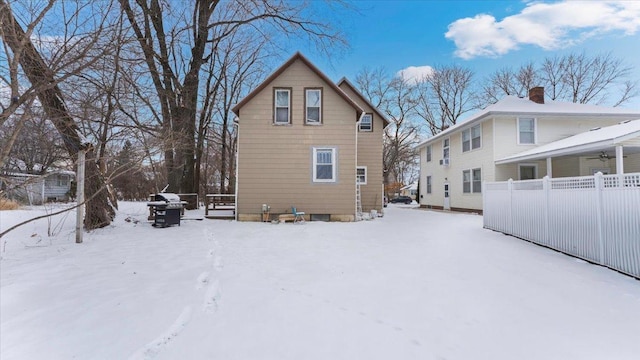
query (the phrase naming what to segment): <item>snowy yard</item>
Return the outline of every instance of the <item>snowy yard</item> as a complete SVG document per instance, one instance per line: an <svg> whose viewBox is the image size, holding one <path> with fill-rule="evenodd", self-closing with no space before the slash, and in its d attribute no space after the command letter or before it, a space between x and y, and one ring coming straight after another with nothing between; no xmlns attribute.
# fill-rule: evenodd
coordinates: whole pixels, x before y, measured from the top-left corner
<svg viewBox="0 0 640 360"><path fill-rule="evenodd" d="M74 214L29 224L1 239L0 338L0 359L480 359L638 359L640 352L640 282L624 275L483 228L481 216L417 210L412 206L390 205L384 218L356 223L267 224L209 220L185 220L180 227L157 229L149 225L145 203L123 203L113 226L85 234L85 244L74 244ZM43 208L0 212L0 229L6 229L20 219L42 214ZM190 211L187 218L201 217L201 212Z"/></svg>

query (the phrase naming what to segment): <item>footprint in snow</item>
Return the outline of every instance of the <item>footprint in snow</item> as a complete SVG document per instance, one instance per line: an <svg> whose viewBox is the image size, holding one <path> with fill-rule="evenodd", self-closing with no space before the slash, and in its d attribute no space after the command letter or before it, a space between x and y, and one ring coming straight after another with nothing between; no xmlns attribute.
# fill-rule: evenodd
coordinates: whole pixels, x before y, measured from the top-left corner
<svg viewBox="0 0 640 360"><path fill-rule="evenodd" d="M209 281L210 273L208 272L203 272L198 276L197 280L196 289L199 290L203 288Z"/></svg>
<svg viewBox="0 0 640 360"><path fill-rule="evenodd" d="M174 338L178 336L190 321L192 314L192 307L186 306L176 320L174 322L165 332L130 356L128 360L146 360L151 359L157 356L167 344L171 342Z"/></svg>
<svg viewBox="0 0 640 360"><path fill-rule="evenodd" d="M218 308L218 302L221 295L220 282L216 279L210 283L205 294L203 308L204 312L209 313L214 313Z"/></svg>

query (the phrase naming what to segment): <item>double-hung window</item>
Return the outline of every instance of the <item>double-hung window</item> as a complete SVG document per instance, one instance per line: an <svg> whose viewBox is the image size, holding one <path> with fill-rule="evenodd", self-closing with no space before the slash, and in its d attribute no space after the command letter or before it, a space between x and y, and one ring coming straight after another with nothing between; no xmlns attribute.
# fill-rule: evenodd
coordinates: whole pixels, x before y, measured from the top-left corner
<svg viewBox="0 0 640 360"><path fill-rule="evenodd" d="M444 140L443 138L443 151L442 149L443 162L441 162L445 165L449 165L449 145L450 141L449 138L445 138Z"/></svg>
<svg viewBox="0 0 640 360"><path fill-rule="evenodd" d="M479 148L480 148L481 144L481 125L479 124L468 129L462 131L462 151L464 152Z"/></svg>
<svg viewBox="0 0 640 360"><path fill-rule="evenodd" d="M363 114L360 120L359 129L361 131L367 131L369 132L373 130L372 115L373 114L365 113L367 114Z"/></svg>
<svg viewBox="0 0 640 360"><path fill-rule="evenodd" d="M291 114L291 89L274 89L274 124L280 125L285 124L290 124Z"/></svg>
<svg viewBox="0 0 640 360"><path fill-rule="evenodd" d="M318 125L322 123L322 89L305 89L305 124L311 124Z"/></svg>
<svg viewBox="0 0 640 360"><path fill-rule="evenodd" d="M366 185L367 183L367 167L365 166L359 166L355 169L357 170L356 175L356 183L360 185Z"/></svg>
<svg viewBox="0 0 640 360"><path fill-rule="evenodd" d="M430 145L426 147L426 162L431 162L432 153L432 149L431 145Z"/></svg>
<svg viewBox="0 0 640 360"><path fill-rule="evenodd" d="M326 148L313 148L313 182L336 182L336 149L328 147Z"/></svg>
<svg viewBox="0 0 640 360"><path fill-rule="evenodd" d="M432 177L430 176L426 176L426 192L427 194L431 194L432 192Z"/></svg>
<svg viewBox="0 0 640 360"><path fill-rule="evenodd" d="M536 144L536 118L518 118L518 144Z"/></svg>
<svg viewBox="0 0 640 360"><path fill-rule="evenodd" d="M464 170L463 173L463 193L481 193L481 170L479 167L478 169Z"/></svg>

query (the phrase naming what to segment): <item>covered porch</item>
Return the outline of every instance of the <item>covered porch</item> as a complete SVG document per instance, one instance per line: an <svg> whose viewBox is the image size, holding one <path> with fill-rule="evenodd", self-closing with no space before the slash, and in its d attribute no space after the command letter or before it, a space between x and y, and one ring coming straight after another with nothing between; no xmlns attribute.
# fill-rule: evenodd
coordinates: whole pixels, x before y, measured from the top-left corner
<svg viewBox="0 0 640 360"><path fill-rule="evenodd" d="M496 160L496 181L538 179L548 176L549 178L593 175L598 172L605 174L619 174L640 172L640 120L633 120L606 127L597 128L528 150L523 152Z"/></svg>

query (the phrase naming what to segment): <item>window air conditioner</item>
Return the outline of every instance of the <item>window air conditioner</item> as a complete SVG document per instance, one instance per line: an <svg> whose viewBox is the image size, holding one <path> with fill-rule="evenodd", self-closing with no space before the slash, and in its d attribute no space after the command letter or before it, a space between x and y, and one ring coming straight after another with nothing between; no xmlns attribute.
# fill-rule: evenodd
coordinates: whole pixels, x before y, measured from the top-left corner
<svg viewBox="0 0 640 360"><path fill-rule="evenodd" d="M450 164L450 159L448 158L444 159L441 159L439 162L439 164L445 166L449 166Z"/></svg>

